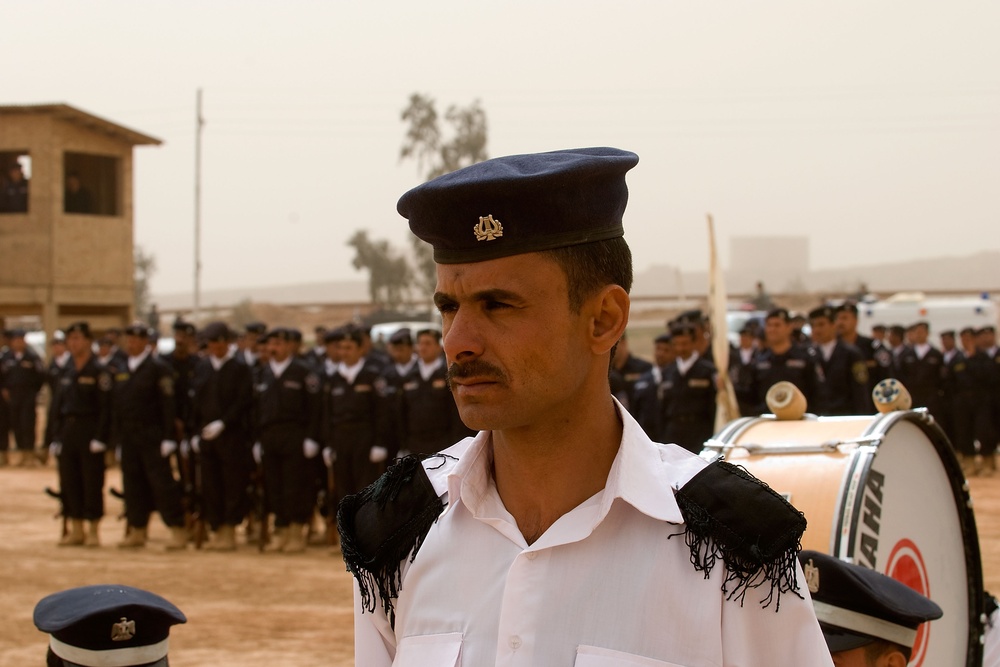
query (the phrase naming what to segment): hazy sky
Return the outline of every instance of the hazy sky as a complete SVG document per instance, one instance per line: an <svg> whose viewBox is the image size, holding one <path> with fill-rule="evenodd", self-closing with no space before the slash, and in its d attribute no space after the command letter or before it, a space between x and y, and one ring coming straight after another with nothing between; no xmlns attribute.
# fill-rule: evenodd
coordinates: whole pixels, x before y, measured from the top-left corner
<svg viewBox="0 0 1000 667"><path fill-rule="evenodd" d="M405 248L407 228L394 209L398 196L421 180L415 163L398 161L404 129L399 116L412 92L430 94L443 109L480 100L488 115L490 156L605 144L638 152L641 163L629 174L630 201L624 226L639 270L658 263L697 269L707 267L706 212L715 217L724 263L732 236L808 234L813 268L1000 250L1000 2L927 1L590 2L381 1L377 2L144 1L64 2L0 0L5 67L0 67L0 104L64 102L164 140L164 145L136 149L136 241L157 259L154 294L190 290L193 279L195 89L204 89L202 289L357 278L345 240L359 227Z"/></svg>

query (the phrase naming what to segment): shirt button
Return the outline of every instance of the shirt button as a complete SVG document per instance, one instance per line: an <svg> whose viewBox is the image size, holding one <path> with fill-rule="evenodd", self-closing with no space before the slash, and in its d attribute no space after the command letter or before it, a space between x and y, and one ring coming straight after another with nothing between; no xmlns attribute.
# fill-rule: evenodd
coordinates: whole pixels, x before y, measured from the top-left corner
<svg viewBox="0 0 1000 667"><path fill-rule="evenodd" d="M519 636L514 635L509 638L509 644L510 648L515 650L521 647L522 641Z"/></svg>
<svg viewBox="0 0 1000 667"><path fill-rule="evenodd" d="M525 555L528 560L534 560L537 556L537 552L527 552Z"/></svg>

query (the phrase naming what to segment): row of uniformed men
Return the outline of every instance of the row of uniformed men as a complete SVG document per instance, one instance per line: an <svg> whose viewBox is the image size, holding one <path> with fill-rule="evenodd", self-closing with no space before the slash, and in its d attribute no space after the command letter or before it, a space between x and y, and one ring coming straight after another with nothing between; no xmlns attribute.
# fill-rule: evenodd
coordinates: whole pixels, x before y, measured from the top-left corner
<svg viewBox="0 0 1000 667"><path fill-rule="evenodd" d="M91 334L85 321L68 326L65 335L70 360L57 375L47 432L58 459L62 500L70 528L61 543L98 545L97 524L103 514L104 453L110 443L120 451L128 534L121 547L143 547L150 513L157 510L172 533L168 548L183 548L188 541L183 492L187 492L188 511L195 500L212 533L208 548L235 549L235 529L249 513L253 473L260 468L265 514L274 513L276 534L271 549L294 552L304 549L304 526L311 520L318 496L328 477L323 462L333 470L334 489L327 488L329 506L373 481L388 460L401 453L430 453L465 435L448 389L439 332L431 328L414 336L406 329L393 336L386 353L372 349L365 329L349 326L324 333L322 346L300 355L293 329L252 326L239 338L222 322L213 322L197 333L189 323L175 322L175 350L158 357L143 324L126 328L123 349L102 362L91 350ZM170 461L177 456L183 485L176 478Z"/></svg>
<svg viewBox="0 0 1000 667"><path fill-rule="evenodd" d="M930 344L928 323L919 321L908 328L893 326L884 342L857 332L857 305L848 302L837 307L823 305L809 312L810 339L795 327L788 311L780 307L769 312L762 326L752 321L740 333L740 344L730 349L728 369L742 415L758 415L769 411L764 400L768 389L779 381L790 381L804 393L811 413L819 415L872 414L871 391L880 380L891 377L900 380L912 396L914 407L926 407L944 428L971 475L978 471L973 466L977 441L986 471L996 470L993 455L1000 439L1000 359L993 327L962 330L960 348L953 331L941 332L941 350ZM676 442L696 452L713 433L718 378L705 322L699 311L688 311L669 323L670 331L656 338L653 365L629 354L626 344L619 347L613 364L612 382L618 384L617 394L655 441Z"/></svg>

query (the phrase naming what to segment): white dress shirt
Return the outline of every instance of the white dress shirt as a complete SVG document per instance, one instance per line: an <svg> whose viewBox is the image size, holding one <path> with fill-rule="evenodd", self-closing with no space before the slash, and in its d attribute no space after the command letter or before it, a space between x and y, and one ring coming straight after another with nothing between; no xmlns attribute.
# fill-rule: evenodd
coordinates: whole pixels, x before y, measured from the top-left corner
<svg viewBox="0 0 1000 667"><path fill-rule="evenodd" d="M618 406L625 430L604 489L559 519L535 543L528 545L499 497L490 472L492 441L488 431L445 450L453 459L430 458L424 464L431 482L448 506L430 530L412 563L404 560L402 586L393 630L379 602L374 613L363 611L355 583L356 665L367 667L482 667L486 666L585 667L637 666L656 667L828 667L833 664L816 620L801 570L797 573L802 597L783 593L778 611L773 601L765 610L759 603L770 586L750 590L743 605L722 593L725 567L720 560L707 579L691 565L682 516L673 494L707 463L677 446L654 444L625 410Z"/></svg>

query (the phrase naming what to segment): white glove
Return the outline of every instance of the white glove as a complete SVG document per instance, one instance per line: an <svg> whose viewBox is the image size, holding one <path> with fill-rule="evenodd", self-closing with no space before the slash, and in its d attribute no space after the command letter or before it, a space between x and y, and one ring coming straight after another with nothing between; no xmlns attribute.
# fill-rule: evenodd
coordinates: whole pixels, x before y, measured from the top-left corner
<svg viewBox="0 0 1000 667"><path fill-rule="evenodd" d="M191 447L189 439L182 439L179 444L179 452L182 457L186 458L190 455L191 451Z"/></svg>
<svg viewBox="0 0 1000 667"><path fill-rule="evenodd" d="M200 444L201 438L196 435L191 438L190 443L192 451L196 454L200 454Z"/></svg>
<svg viewBox="0 0 1000 667"><path fill-rule="evenodd" d="M94 454L105 452L107 448L106 444L96 439L92 439L89 444L89 451Z"/></svg>
<svg viewBox="0 0 1000 667"><path fill-rule="evenodd" d="M388 452L386 448L379 446L373 446L370 451L369 460L373 463L380 463L385 461L388 457Z"/></svg>
<svg viewBox="0 0 1000 667"><path fill-rule="evenodd" d="M222 433L225 428L225 423L221 420L216 420L206 425L201 431L201 437L208 441L214 440Z"/></svg>
<svg viewBox="0 0 1000 667"><path fill-rule="evenodd" d="M303 443L303 453L306 459L311 459L318 455L320 451L320 447L318 443L310 438L306 438Z"/></svg>
<svg viewBox="0 0 1000 667"><path fill-rule="evenodd" d="M160 448L161 458L167 458L177 450L177 442L173 440L162 440Z"/></svg>
<svg viewBox="0 0 1000 667"><path fill-rule="evenodd" d="M323 449L322 454L324 462L327 467L332 467L335 462L337 458L336 452L332 447L328 447Z"/></svg>
<svg viewBox="0 0 1000 667"><path fill-rule="evenodd" d="M262 446L260 442L256 442L252 448L252 453L254 461L259 465L262 460Z"/></svg>
<svg viewBox="0 0 1000 667"><path fill-rule="evenodd" d="M62 447L62 443L58 442L52 442L49 447L49 452L50 456L57 457L61 454Z"/></svg>

